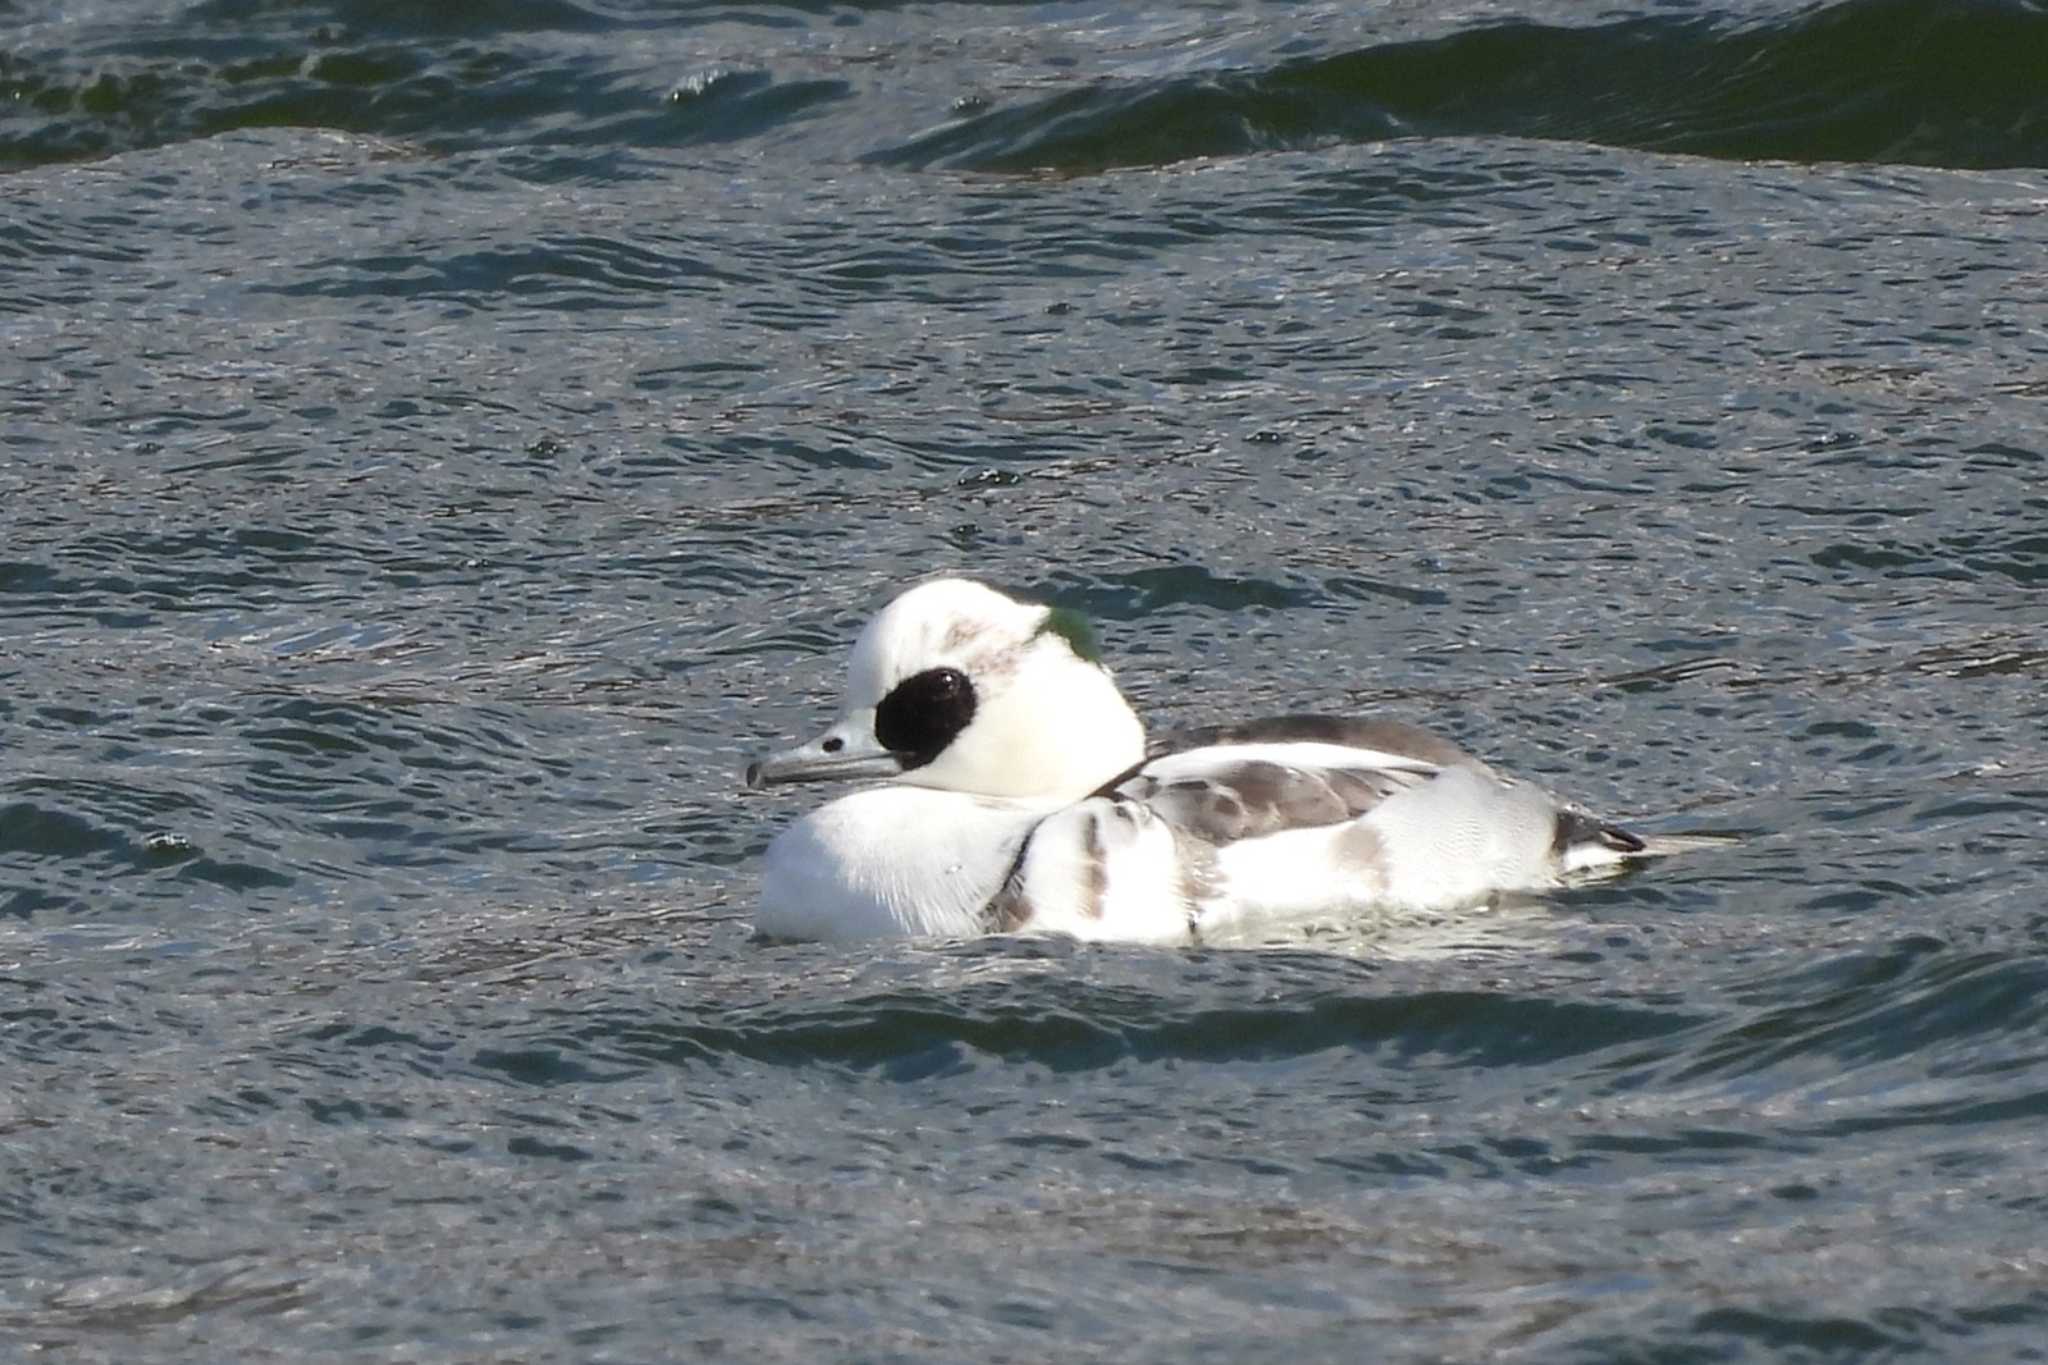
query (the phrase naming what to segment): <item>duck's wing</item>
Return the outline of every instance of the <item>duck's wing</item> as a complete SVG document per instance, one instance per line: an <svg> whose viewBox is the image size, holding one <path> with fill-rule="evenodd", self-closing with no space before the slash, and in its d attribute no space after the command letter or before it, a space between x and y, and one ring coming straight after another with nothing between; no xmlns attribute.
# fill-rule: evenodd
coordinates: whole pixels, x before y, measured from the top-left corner
<svg viewBox="0 0 2048 1365"><path fill-rule="evenodd" d="M1382 718L1292 714L1235 724L1188 728L1163 734L1150 745L1149 758L1153 759L1214 746L1316 745L1348 749L1368 762L1380 756L1402 762L1421 762L1439 767L1464 766L1486 769L1481 761L1458 746L1418 726Z"/></svg>
<svg viewBox="0 0 2048 1365"><path fill-rule="evenodd" d="M1449 766L1491 773L1477 759L1427 731L1397 722L1302 715L1184 731L1165 737L1154 757L1110 786L1108 794L1142 802L1179 829L1218 846L1287 830L1337 824L1362 816L1393 794L1424 783Z"/></svg>
<svg viewBox="0 0 2048 1365"><path fill-rule="evenodd" d="M1143 769L1118 786L1115 795L1142 803L1173 826L1216 846L1291 829L1338 824L1366 813L1395 792L1425 781L1434 771L1302 767L1279 763L1218 756L1199 770L1178 766L1165 774ZM1216 751L1194 751L1205 758Z"/></svg>

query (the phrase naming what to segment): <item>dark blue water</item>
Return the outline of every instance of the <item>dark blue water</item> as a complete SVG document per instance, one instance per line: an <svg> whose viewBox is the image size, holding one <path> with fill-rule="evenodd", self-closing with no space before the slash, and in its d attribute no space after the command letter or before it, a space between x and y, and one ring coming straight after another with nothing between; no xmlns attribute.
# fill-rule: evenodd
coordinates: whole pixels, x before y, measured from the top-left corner
<svg viewBox="0 0 2048 1365"><path fill-rule="evenodd" d="M1208 7L0 2L0 1359L177 1360L2042 1360L2048 1333L2048 14L2027 3ZM1744 829L1748 841L1502 915L1191 953L1006 940L846 949L759 942L747 926L758 851L815 794L741 796L744 757L817 728L859 621L903 582L946 569L1088 610L1123 683L1159 726L1292 709L1389 711L1647 827Z"/></svg>

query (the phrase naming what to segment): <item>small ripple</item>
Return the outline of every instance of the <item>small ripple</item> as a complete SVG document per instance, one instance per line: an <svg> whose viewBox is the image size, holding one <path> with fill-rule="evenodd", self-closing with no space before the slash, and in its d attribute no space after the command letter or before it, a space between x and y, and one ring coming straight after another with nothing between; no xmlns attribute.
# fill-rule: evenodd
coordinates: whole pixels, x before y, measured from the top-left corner
<svg viewBox="0 0 2048 1365"><path fill-rule="evenodd" d="M250 292L338 299L378 298L439 300L475 308L540 307L570 311L644 306L644 296L711 291L714 287L750 284L750 279L679 252L663 253L639 244L586 235L476 252L443 255L334 258L308 263L307 278L277 286L253 285Z"/></svg>

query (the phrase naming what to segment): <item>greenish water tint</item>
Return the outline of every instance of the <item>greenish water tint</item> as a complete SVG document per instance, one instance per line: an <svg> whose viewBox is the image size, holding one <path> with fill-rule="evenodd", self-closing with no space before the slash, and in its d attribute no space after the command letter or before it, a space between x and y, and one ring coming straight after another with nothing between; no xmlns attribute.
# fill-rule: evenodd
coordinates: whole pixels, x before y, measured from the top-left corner
<svg viewBox="0 0 2048 1365"><path fill-rule="evenodd" d="M2048 678L2043 15L2030 5L1330 7L503 5L63 4L0 8L0 1354L115 1361L291 1358L1392 1360L2023 1359L2039 1353L2048 1098ZM1650 829L1743 828L1752 838L1620 882L1444 922L1301 925L1278 946L1166 953L1011 940L833 949L757 941L746 923L759 850L814 794L742 795L746 757L818 728L859 623L905 579L966 570L1090 617L1105 658L1157 728L1308 709L1387 711Z"/></svg>
<svg viewBox="0 0 2048 1365"><path fill-rule="evenodd" d="M1693 15L1629 18L1591 25L1504 21L1434 37L1286 61L1267 69L1198 72L1098 83L978 115L875 155L884 163L996 170L1084 171L1349 142L1435 136L1544 138L1735 159L1898 162L1955 167L2037 166L2048 160L2039 73L2048 67L2048 13L2014 4L1928 6L1909 0L1853 0L1764 21Z"/></svg>
<svg viewBox="0 0 2048 1365"><path fill-rule="evenodd" d="M1927 5L1915 0L1863 0L1746 14L1683 6L1654 14L1470 19L1454 10L1353 19L1311 6L1264 37L1249 12L1223 6L1197 25L1136 17L1091 54L1055 21L991 53L974 44L986 10L943 6L931 23L957 46L950 126L917 132L933 113L919 76L900 82L914 20L887 5L840 14L849 42L819 42L805 11L684 5L614 8L558 3L457 11L359 4L281 7L237 2L194 5L158 24L58 20L0 56L0 163L39 164L249 128L299 125L410 139L447 151L491 146L682 147L770 138L812 119L840 126L833 140L884 139L864 151L883 164L1069 172L1411 136L1539 137L1738 159L1882 161L1953 167L2032 166L2048 158L2039 73L2048 68L2048 14L2012 0ZM1192 58L1159 59L1173 38L1194 48ZM1071 73L1050 94L1035 66ZM665 87L663 62L684 60Z"/></svg>

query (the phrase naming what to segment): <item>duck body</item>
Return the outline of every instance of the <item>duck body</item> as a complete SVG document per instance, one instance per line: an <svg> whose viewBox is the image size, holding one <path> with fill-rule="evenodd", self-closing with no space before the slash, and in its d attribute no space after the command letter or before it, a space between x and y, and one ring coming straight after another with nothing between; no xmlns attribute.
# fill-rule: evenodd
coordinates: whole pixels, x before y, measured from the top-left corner
<svg viewBox="0 0 2048 1365"><path fill-rule="evenodd" d="M751 766L750 786L848 775L886 780L827 803L778 834L765 853L756 926L769 936L833 941L1034 931L1129 942L1186 943L1243 920L1368 911L1442 911L1482 904L1505 892L1542 891L1655 853L1643 839L1498 773L1458 747L1414 726L1383 720L1294 715L1170 735L1147 750L1141 726L1075 621L962 579L940 579L908 590L872 621L855 647L845 712L824 735Z"/></svg>

